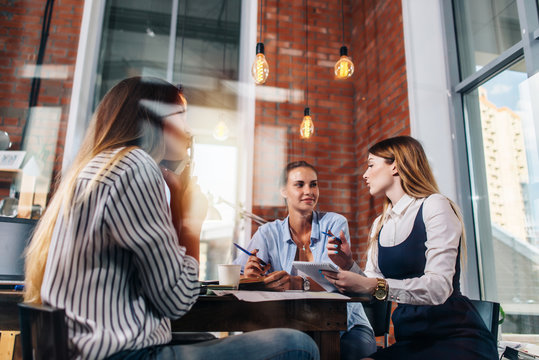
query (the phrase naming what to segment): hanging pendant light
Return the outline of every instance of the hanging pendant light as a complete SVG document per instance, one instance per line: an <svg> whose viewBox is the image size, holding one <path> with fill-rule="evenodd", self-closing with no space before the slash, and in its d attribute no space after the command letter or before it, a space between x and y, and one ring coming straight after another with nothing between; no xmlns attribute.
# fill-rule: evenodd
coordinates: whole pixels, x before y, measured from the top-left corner
<svg viewBox="0 0 539 360"><path fill-rule="evenodd" d="M262 41L263 13L263 0L261 0L260 19L260 32L259 39L261 41L257 43L256 48L256 56L251 69L252 75L254 79L256 84L264 84L268 78L269 72L269 66L266 60L264 53L264 45Z"/></svg>
<svg viewBox="0 0 539 360"><path fill-rule="evenodd" d="M300 126L300 135L302 139L307 139L311 137L314 133L314 125L312 119L310 115L310 109L311 108L307 107L304 110L304 116L302 122Z"/></svg>
<svg viewBox="0 0 539 360"><path fill-rule="evenodd" d="M266 60L264 53L264 43L257 43L256 50L256 57L251 69L253 78L254 78L256 84L264 84L266 81L269 74L269 66Z"/></svg>
<svg viewBox="0 0 539 360"><path fill-rule="evenodd" d="M354 67L353 63L348 55L348 49L344 44L340 49L340 58L335 65L334 68L335 75L337 79L346 79L352 76L354 71ZM343 4L343 0L341 0L342 29L342 43L344 43L344 17Z"/></svg>
<svg viewBox="0 0 539 360"><path fill-rule="evenodd" d="M308 67L308 0L305 0L305 28L306 36L305 34L306 42L305 60L306 62L306 83L305 94L306 106L304 110L304 116L300 126L300 135L302 139L309 139L314 133L314 124L310 113L310 109L308 105L308 82L309 78Z"/></svg>

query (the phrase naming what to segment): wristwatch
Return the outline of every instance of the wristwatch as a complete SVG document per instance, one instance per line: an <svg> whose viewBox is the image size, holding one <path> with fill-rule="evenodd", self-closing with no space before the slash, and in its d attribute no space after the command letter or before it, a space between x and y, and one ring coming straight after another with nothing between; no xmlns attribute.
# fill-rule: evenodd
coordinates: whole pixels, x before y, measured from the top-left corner
<svg viewBox="0 0 539 360"><path fill-rule="evenodd" d="M377 278L377 285L375 289L374 288L373 296L378 300L382 301L387 299L389 287L387 282L385 279L381 278Z"/></svg>
<svg viewBox="0 0 539 360"><path fill-rule="evenodd" d="M309 279L305 276L304 275L300 275L303 280L303 291L309 291L310 289L310 283Z"/></svg>

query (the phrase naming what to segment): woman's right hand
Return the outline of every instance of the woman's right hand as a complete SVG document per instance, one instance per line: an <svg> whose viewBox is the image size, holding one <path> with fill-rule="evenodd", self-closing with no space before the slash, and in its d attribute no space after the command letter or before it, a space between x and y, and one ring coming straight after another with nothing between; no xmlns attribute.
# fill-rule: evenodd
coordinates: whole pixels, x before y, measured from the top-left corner
<svg viewBox="0 0 539 360"><path fill-rule="evenodd" d="M244 268L244 276L250 278L254 278L263 276L270 268L271 266L270 264L266 264L266 266L264 266L260 263L261 259L260 259L255 255L258 253L258 249L255 249L252 254L248 259Z"/></svg>
<svg viewBox="0 0 539 360"><path fill-rule="evenodd" d="M344 270L348 270L352 267L354 262L351 251L350 245L345 236L345 233L341 230L339 235L340 241L336 239L335 235L328 230L331 236L328 241L327 246L328 255L331 261Z"/></svg>
<svg viewBox="0 0 539 360"><path fill-rule="evenodd" d="M187 168L179 175L164 167L160 167L165 181L169 187L171 193L170 210L171 208L172 221L178 236L179 244L186 247L186 253L198 260L199 256L200 240L200 236L202 225L207 213L208 207L208 200L201 191L195 177L191 178Z"/></svg>
<svg viewBox="0 0 539 360"><path fill-rule="evenodd" d="M197 183L196 177L189 177L189 166L179 175L164 167L161 168L165 181L169 187L171 194L171 210L174 221L181 221L181 226L194 230L200 228L206 216L208 208L208 201Z"/></svg>
<svg viewBox="0 0 539 360"><path fill-rule="evenodd" d="M322 273L330 283L331 283L341 292L361 294L372 294L377 285L378 282L376 278L371 278L360 275L353 272L347 271L332 272L328 271L322 271Z"/></svg>

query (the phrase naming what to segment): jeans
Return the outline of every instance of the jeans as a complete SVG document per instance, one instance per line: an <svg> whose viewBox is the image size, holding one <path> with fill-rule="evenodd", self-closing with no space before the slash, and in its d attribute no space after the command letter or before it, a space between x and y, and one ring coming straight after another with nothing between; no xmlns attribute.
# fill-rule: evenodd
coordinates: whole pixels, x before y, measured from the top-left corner
<svg viewBox="0 0 539 360"><path fill-rule="evenodd" d="M250 360L286 360L290 359L307 360L319 360L319 352L315 342L307 335L299 331L290 329L269 329L249 332L224 338L187 345L167 345L155 346L139 350L129 351L123 351L108 358L108 360L151 360L186 359L190 360L205 359L235 360L239 359Z"/></svg>
<svg viewBox="0 0 539 360"><path fill-rule="evenodd" d="M341 353L341 360L361 359L377 351L377 346L373 331L369 327L361 325L357 325L346 332L342 333L340 341Z"/></svg>

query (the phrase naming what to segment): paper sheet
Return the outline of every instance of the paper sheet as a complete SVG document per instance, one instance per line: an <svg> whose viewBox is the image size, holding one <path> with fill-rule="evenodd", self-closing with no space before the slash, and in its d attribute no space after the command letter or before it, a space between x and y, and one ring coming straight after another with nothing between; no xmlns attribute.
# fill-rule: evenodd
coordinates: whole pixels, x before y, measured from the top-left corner
<svg viewBox="0 0 539 360"><path fill-rule="evenodd" d="M339 293L319 292L289 291L280 292L264 291L218 290L213 291L216 295L221 296L231 294L240 300L250 302L276 301L283 300L306 299L344 299L342 300L350 299L349 297Z"/></svg>

